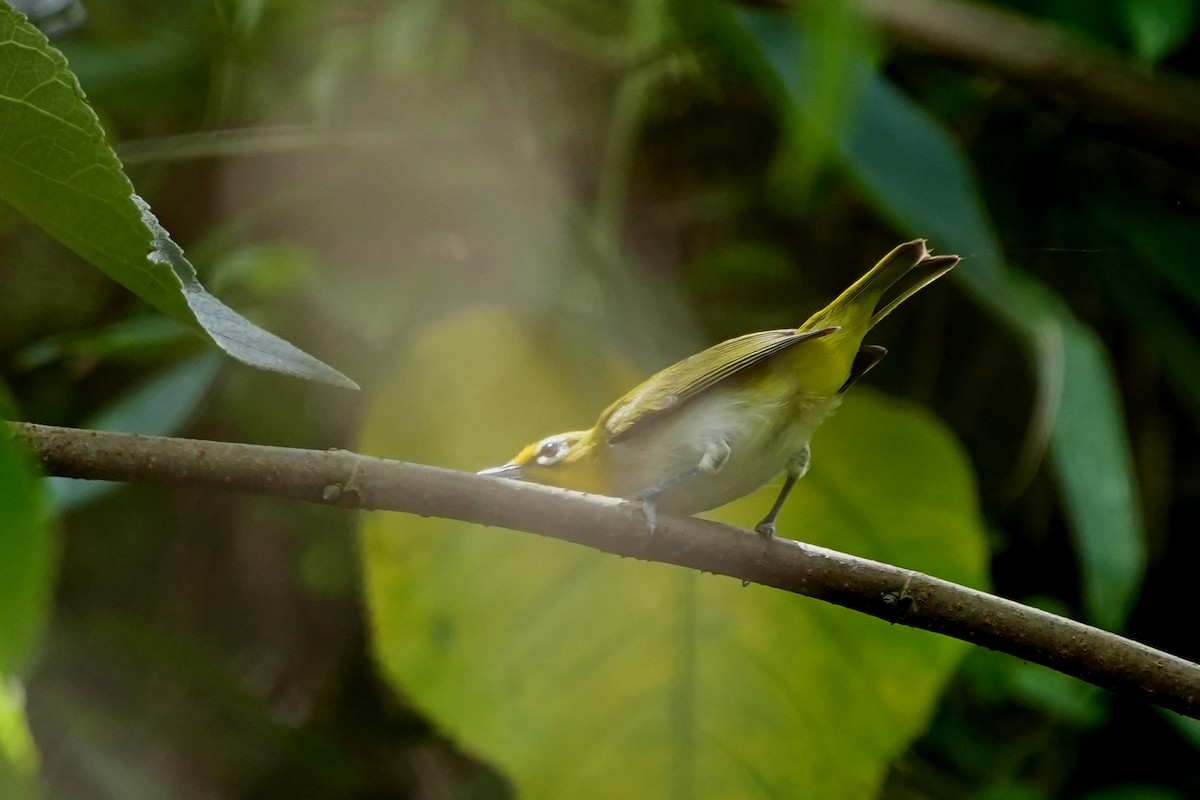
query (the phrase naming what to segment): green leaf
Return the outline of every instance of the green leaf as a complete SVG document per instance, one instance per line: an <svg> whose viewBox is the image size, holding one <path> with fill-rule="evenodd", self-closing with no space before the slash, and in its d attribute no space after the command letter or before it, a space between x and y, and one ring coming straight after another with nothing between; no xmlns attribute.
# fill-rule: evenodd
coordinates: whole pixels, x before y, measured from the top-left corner
<svg viewBox="0 0 1200 800"><path fill-rule="evenodd" d="M979 300L1021 333L1035 360L1039 395L1030 428L1051 449L1075 538L1084 588L1084 605L1088 618L1107 628L1120 629L1138 595L1144 571L1144 545L1128 441L1111 366L1101 343L1048 288L1005 264L969 163L948 132L880 75L871 75L865 82L859 104L837 136L838 148L845 169L884 216L910 235L926 236L939 251L961 253L965 262L955 272ZM804 81L795 74L805 40L780 14L763 11L740 11L736 15L777 81L776 94L789 104L804 104Z"/></svg>
<svg viewBox="0 0 1200 800"><path fill-rule="evenodd" d="M5 761L14 771L25 774L31 774L36 771L38 764L38 755L29 730L24 711L24 688L14 679L0 676L0 761ZM4 784L0 780L0 788Z"/></svg>
<svg viewBox="0 0 1200 800"><path fill-rule="evenodd" d="M17 674L28 658L43 628L48 609L54 572L54 543L51 530L43 511L42 494L32 465L15 440L5 431L0 431L0 588L0 669L0 677Z"/></svg>
<svg viewBox="0 0 1200 800"><path fill-rule="evenodd" d="M1146 559L1132 469L1132 464L1116 387L1107 353L1093 331L1080 324L1067 325L1062 328L1065 363L1061 408L1052 433L1052 450L1067 509L1074 529L1084 579L1085 605L1091 618L1107 628L1121 628L1140 591Z"/></svg>
<svg viewBox="0 0 1200 800"><path fill-rule="evenodd" d="M1097 728L1106 723L1111 715L1111 696L1096 686L1036 664L1020 664L1012 673L1012 693L1014 697L1064 721L1083 729Z"/></svg>
<svg viewBox="0 0 1200 800"><path fill-rule="evenodd" d="M24 690L21 684L14 679L0 675L0 796L8 800L44 800L50 796L38 785L37 778L40 761L24 712Z"/></svg>
<svg viewBox="0 0 1200 800"><path fill-rule="evenodd" d="M1147 62L1156 63L1172 53L1188 40L1195 28L1197 20L1197 0L1123 0L1122 9L1129 35L1139 56Z"/></svg>
<svg viewBox="0 0 1200 800"><path fill-rule="evenodd" d="M1159 712L1184 741L1196 750L1200 750L1200 720L1182 715L1159 708L1154 709Z"/></svg>
<svg viewBox="0 0 1200 800"><path fill-rule="evenodd" d="M800 60L792 74L804 82L805 103L793 105L786 121L787 135L773 166L772 179L774 192L798 207L806 205L814 187L816 177L833 155L836 136L850 112L856 107L865 79L871 73L861 67L874 58L875 45L869 25L856 5L839 0L819 0L805 4L803 14L803 29L809 32L812 46L796 52ZM796 19L787 19L784 24L797 25Z"/></svg>
<svg viewBox="0 0 1200 800"><path fill-rule="evenodd" d="M61 54L17 11L0 2L0 111L5 123L0 129L0 200L10 204L45 231L167 315L197 327L228 354L248 365L353 389L354 383L332 368L257 326L220 302L200 285L194 269L133 188L105 139L103 130Z"/></svg>
<svg viewBox="0 0 1200 800"><path fill-rule="evenodd" d="M439 520L378 513L364 516L363 558L376 657L395 688L468 749L505 770L521 797L875 797L890 762L922 731L965 647L961 642L904 628L794 595L667 565L637 562L530 535ZM475 311L437 325L418 340L389 384L373 401L362 444L367 452L473 470L501 462L528 439L587 424L603 404L635 380L609 357L557 331L523 325L503 312ZM972 479L963 454L944 429L918 409L857 391L814 440L814 465L780 518L780 533L983 586L986 556ZM744 526L758 520L778 487L774 485L713 514ZM581 398L581 373L608 385L602 396Z"/></svg>
<svg viewBox="0 0 1200 800"><path fill-rule="evenodd" d="M170 318L151 312L123 318L109 325L56 334L34 341L17 351L11 362L17 370L33 370L62 359L75 358L137 364L153 363L196 344L192 330Z"/></svg>
<svg viewBox="0 0 1200 800"><path fill-rule="evenodd" d="M942 252L952 248L970 260L964 265L992 280L999 280L1002 266L998 246L985 213L973 175L949 133L861 60L855 65L855 82L861 87L855 107L846 112L836 136L836 148L848 173L886 216L906 230L916 230ZM810 62L808 38L783 15L775 12L742 10L735 15L765 60L768 74L782 90L775 93L785 105L785 113L809 103L809 82L801 66Z"/></svg>

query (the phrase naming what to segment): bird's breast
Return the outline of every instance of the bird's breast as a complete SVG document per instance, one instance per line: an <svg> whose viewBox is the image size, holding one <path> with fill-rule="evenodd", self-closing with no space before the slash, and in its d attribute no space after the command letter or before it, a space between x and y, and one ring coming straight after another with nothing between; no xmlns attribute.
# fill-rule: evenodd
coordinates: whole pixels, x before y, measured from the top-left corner
<svg viewBox="0 0 1200 800"><path fill-rule="evenodd" d="M804 394L788 386L761 384L714 388L670 416L647 424L645 429L609 447L615 494L630 497L692 470L705 459L728 448L728 459L714 472L697 475L665 491L658 500L661 509L687 515L718 507L757 489L784 470L788 461L808 443L816 427L840 402L840 395L818 397Z"/></svg>

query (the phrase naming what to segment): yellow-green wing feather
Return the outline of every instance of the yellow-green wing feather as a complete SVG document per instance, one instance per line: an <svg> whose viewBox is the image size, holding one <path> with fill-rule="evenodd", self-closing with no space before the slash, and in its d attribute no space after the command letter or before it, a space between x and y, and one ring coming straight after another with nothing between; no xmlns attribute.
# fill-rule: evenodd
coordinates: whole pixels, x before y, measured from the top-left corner
<svg viewBox="0 0 1200 800"><path fill-rule="evenodd" d="M753 333L725 341L661 371L617 401L602 414L598 425L610 443L617 443L647 423L658 420L682 408L690 400L729 377L800 342L839 332L823 355L824 361L807 376L817 387L828 385L825 390L831 393L845 388L866 370L865 362L856 368L854 362L864 335L904 300L951 269L959 261L957 256L931 256L923 239L900 244L832 302L799 327ZM897 296L879 311L874 310L891 287L900 286Z"/></svg>
<svg viewBox="0 0 1200 800"><path fill-rule="evenodd" d="M616 443L643 425L679 410L690 400L729 377L770 357L800 342L828 335L837 331L836 326L804 332L791 328L751 333L722 342L664 369L619 399L602 414L599 424L605 431L609 442Z"/></svg>

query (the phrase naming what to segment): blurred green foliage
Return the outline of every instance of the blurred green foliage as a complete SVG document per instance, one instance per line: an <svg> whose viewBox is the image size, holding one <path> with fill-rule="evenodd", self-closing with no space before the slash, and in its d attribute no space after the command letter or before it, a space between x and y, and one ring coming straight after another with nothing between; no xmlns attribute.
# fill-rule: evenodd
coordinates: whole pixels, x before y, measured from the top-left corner
<svg viewBox="0 0 1200 800"><path fill-rule="evenodd" d="M451 438L484 428L518 438L515 424L472 418L422 427L378 409L412 400L380 393L408 352L450 320L485 302L528 324L576 332L553 345L570 391L594 409L617 393L605 370L578 368L595 352L618 353L641 375L718 338L804 319L899 240L925 235L936 250L964 255L957 277L896 312L873 336L891 352L867 383L937 414L965 445L992 543L991 578L998 593L1101 624L1196 660L1200 641L1186 616L1198 546L1190 533L1200 497L1199 184L1194 159L1156 146L1164 132L1133 120L1117 132L1061 91L1049 96L963 61L903 49L844 4L812 0L799 13L714 2L539 0L189 0L175 3L111 0L57 21L50 29L133 182L216 295L363 383L362 397L196 357L200 341L121 290L7 206L0 213L0 370L18 418L310 447L354 446L367 411L400 430L382 455L482 468L497 456ZM339 511L258 498L136 487L81 498L62 515L56 592L43 588L55 548L18 455L0 476L0 511L30 525L0 526L0 572L21 569L36 591L5 593L0 650L7 658L0 779L33 798L43 782L55 798L501 797L526 784L504 760L481 764L482 716L450 724L429 701L382 682L368 643L404 641L390 623L414 611L360 590L352 518ZM1190 723L995 654L971 651L932 707L897 728L879 795L891 798L1173 798L1200 795L1200 739ZM1122 53L1132 68L1193 85L1200 79L1196 0L1010 0L1002 5L1075 43ZM438 355L454 376L446 409L505 408L453 369L504 345L492 339ZM60 199L36 193L39 221L95 246ZM21 754L22 705L39 754L40 778ZM850 699L837 741L855 736L855 715L872 711ZM806 657L848 658L814 643L788 642ZM405 534L374 532L370 545L404 546ZM29 132L6 111L5 137ZM825 633L852 649L859 633ZM818 449L810 491L822 488Z"/></svg>

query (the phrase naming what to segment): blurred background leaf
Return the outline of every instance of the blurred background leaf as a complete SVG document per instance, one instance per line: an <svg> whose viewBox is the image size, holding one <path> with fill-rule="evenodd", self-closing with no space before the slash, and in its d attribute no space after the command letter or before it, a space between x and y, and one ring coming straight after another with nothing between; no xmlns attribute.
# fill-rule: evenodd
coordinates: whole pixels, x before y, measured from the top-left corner
<svg viewBox="0 0 1200 800"><path fill-rule="evenodd" d="M24 689L19 681L10 677L0 684L0 793L11 800L44 800L50 796L45 790L38 778L40 764L37 752L24 715Z"/></svg>
<svg viewBox="0 0 1200 800"><path fill-rule="evenodd" d="M1197 0L1123 0L1123 8L1126 25L1137 54L1150 63L1157 63L1186 42L1195 29L1197 18Z"/></svg>
<svg viewBox="0 0 1200 800"><path fill-rule="evenodd" d="M6 435L0 438L0 549L3 553L0 563L0 616L0 679L20 674L25 668L46 620L52 589L55 548L51 527L43 506L43 494L37 482L32 464L17 442Z"/></svg>
<svg viewBox="0 0 1200 800"><path fill-rule="evenodd" d="M6 434L0 436L0 585L0 681L0 793L15 800L40 797L37 782L39 759L24 714L24 689L20 678L30 666L49 616L56 554L52 526L43 506L43 497L32 464L17 442ZM0 383L0 416L11 416L13 411L4 386Z"/></svg>

